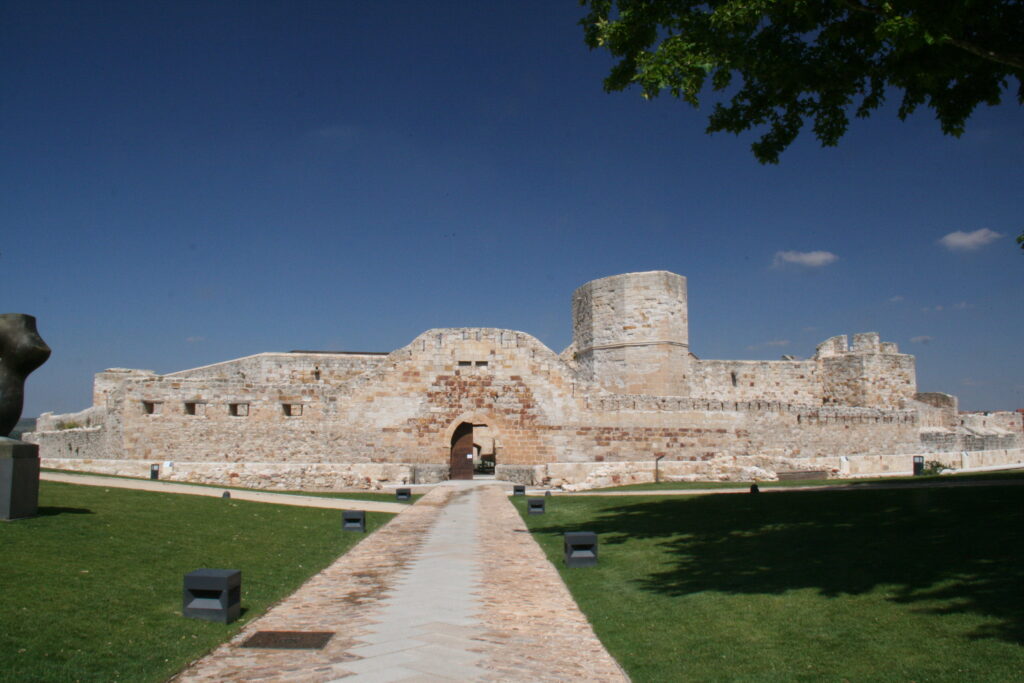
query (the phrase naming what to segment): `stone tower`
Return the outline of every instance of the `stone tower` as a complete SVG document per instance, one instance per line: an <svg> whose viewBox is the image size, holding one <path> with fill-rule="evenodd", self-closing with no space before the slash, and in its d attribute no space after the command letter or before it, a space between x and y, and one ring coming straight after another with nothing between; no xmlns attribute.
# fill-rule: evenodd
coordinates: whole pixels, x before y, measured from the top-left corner
<svg viewBox="0 0 1024 683"><path fill-rule="evenodd" d="M686 278L667 271L650 271L612 276L588 282L573 293L574 344L577 363L584 376L595 381L614 393L684 396L688 394L689 347Z"/></svg>

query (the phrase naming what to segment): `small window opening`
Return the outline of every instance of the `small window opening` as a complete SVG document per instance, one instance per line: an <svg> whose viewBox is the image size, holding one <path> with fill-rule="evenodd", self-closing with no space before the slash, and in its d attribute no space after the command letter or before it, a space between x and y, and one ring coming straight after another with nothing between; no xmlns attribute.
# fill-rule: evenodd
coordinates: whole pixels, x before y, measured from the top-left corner
<svg viewBox="0 0 1024 683"><path fill-rule="evenodd" d="M462 360L458 361L458 366L463 367L467 367L472 365L472 361L460 361Z"/></svg>
<svg viewBox="0 0 1024 683"><path fill-rule="evenodd" d="M478 367L487 367L488 365L488 361L476 361L475 364Z"/></svg>
<svg viewBox="0 0 1024 683"><path fill-rule="evenodd" d="M284 415L290 417L297 417L302 415L304 405L296 403L284 403L282 406Z"/></svg>
<svg viewBox="0 0 1024 683"><path fill-rule="evenodd" d="M200 402L185 402L184 405L185 414L192 416L203 415L205 412L205 404Z"/></svg>
<svg viewBox="0 0 1024 683"><path fill-rule="evenodd" d="M737 375L736 372L731 372L731 382L733 387L737 387L738 385Z"/></svg>
<svg viewBox="0 0 1024 683"><path fill-rule="evenodd" d="M245 417L249 415L249 403L231 403L229 406L229 415L237 417Z"/></svg>
<svg viewBox="0 0 1024 683"><path fill-rule="evenodd" d="M157 415L161 414L162 410L162 402L148 401L143 401L142 404L144 413L148 415Z"/></svg>
<svg viewBox="0 0 1024 683"><path fill-rule="evenodd" d="M321 372L319 368L315 368L313 373L314 379L315 381L319 381L321 378Z"/></svg>

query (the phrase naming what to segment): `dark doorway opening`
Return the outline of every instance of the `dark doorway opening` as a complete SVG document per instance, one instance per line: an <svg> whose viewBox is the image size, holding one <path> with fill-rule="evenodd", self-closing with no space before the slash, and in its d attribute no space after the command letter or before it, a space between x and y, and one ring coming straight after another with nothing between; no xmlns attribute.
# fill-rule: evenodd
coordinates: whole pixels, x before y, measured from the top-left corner
<svg viewBox="0 0 1024 683"><path fill-rule="evenodd" d="M473 424L464 422L457 426L452 436L450 458L450 479L472 479L474 471Z"/></svg>
<svg viewBox="0 0 1024 683"><path fill-rule="evenodd" d="M478 475L495 475L495 470L496 458L495 453L484 453L484 449L478 444L474 444L475 451L478 456L474 469L474 473Z"/></svg>

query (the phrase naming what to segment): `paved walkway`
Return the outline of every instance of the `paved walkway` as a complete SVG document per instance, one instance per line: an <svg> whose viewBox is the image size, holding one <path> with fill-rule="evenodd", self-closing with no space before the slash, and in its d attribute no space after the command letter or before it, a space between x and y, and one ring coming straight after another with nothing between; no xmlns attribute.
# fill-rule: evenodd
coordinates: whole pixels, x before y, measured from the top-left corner
<svg viewBox="0 0 1024 683"><path fill-rule="evenodd" d="M397 681L628 681L597 639L557 573L526 529L503 489L494 483L453 482L437 487L260 618L247 625L236 637L181 673L177 679L183 682L242 681L316 682L342 680L347 683ZM322 649L277 650L242 646L253 634L265 631L322 632L334 634Z"/></svg>
<svg viewBox="0 0 1024 683"><path fill-rule="evenodd" d="M230 489L154 480L59 472L44 472L40 473L40 480L53 481L81 485L131 489L214 497L221 497L225 491L229 491L232 499L307 507L344 510L363 510L373 512L399 513L409 508L407 504L340 498L278 493L266 491Z"/></svg>

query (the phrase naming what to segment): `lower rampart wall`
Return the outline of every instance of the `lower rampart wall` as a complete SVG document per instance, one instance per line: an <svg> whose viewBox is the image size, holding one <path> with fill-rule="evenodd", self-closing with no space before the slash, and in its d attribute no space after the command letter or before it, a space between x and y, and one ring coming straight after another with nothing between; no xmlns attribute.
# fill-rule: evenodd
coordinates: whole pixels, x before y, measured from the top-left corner
<svg viewBox="0 0 1024 683"><path fill-rule="evenodd" d="M276 463L261 462L231 463L172 462L154 463L139 460L62 458L44 457L41 465L46 468L101 474L148 478L151 464L160 464L160 480L274 490L334 491L348 489L377 489L391 485L436 483L448 477L448 466L404 463L390 464ZM765 456L721 457L706 461L660 461L657 467L659 481L724 481L747 482L776 480L779 474L797 469L823 472L826 478L851 478L871 476L904 476L912 474L914 455L923 456L927 462L937 461L954 470L1024 466L1024 448L992 451L817 457L794 461L773 459ZM643 461L590 463L554 463L535 465L497 465L496 476L501 480L573 491L655 481L654 460Z"/></svg>
<svg viewBox="0 0 1024 683"><path fill-rule="evenodd" d="M141 478L149 478L151 464L160 465L159 479L166 481L285 491L333 491L349 489L379 489L387 485L422 484L438 483L448 478L448 467L401 463L386 464L264 463L233 463L227 466L223 463L177 462L152 462L135 460L58 458L43 457L41 467L61 470Z"/></svg>
<svg viewBox="0 0 1024 683"><path fill-rule="evenodd" d="M912 475L914 456L924 457L926 462L940 462L951 470L967 470L1001 467L1024 467L1024 448L988 451L953 453L927 453L819 457L779 462L766 457L723 457L703 462L682 462L660 461L657 467L658 481L723 481L748 482L777 480L779 474L796 470L823 472L823 478L847 478ZM572 491L632 484L655 482L655 466L653 459L645 462L558 463L530 466L497 466L496 473L499 478L529 485L557 487Z"/></svg>

